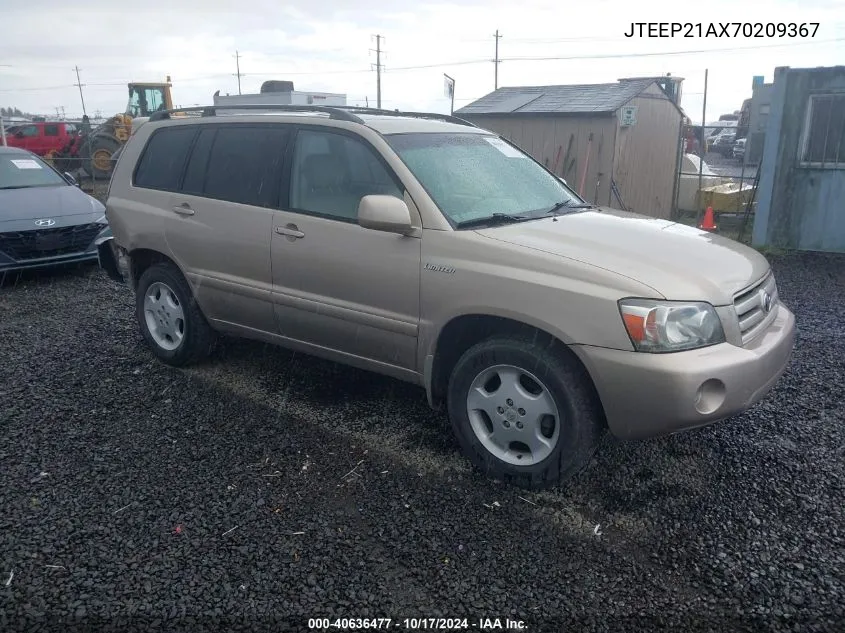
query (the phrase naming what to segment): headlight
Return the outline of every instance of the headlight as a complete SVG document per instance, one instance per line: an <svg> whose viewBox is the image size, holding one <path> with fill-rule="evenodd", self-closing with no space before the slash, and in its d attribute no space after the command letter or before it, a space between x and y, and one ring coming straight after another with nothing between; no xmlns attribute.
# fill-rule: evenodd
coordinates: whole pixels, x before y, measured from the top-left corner
<svg viewBox="0 0 845 633"><path fill-rule="evenodd" d="M713 306L705 302L676 302L639 299L627 299L619 301L619 307L625 327L637 351L646 352L672 352L703 347L724 342L725 336L721 321Z"/></svg>
<svg viewBox="0 0 845 633"><path fill-rule="evenodd" d="M106 225L108 224L108 221L106 217L105 212L96 222L97 224Z"/></svg>

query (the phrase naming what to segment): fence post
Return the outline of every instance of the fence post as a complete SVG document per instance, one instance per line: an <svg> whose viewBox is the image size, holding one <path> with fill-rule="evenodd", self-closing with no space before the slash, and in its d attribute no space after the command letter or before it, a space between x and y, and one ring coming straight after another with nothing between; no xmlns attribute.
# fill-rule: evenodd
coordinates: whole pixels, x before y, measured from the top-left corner
<svg viewBox="0 0 845 633"><path fill-rule="evenodd" d="M2 136L2 144L3 146L7 146L5 128L2 115L1 117L0 115L0 136Z"/></svg>
<svg viewBox="0 0 845 633"><path fill-rule="evenodd" d="M702 112L701 145L699 149L699 167L698 192L697 199L701 208L697 210L700 218L700 213L704 210L703 206L703 197L701 191L703 180L703 171L704 157L706 153L706 109L707 99L708 77L708 69L705 69L704 82L704 88Z"/></svg>

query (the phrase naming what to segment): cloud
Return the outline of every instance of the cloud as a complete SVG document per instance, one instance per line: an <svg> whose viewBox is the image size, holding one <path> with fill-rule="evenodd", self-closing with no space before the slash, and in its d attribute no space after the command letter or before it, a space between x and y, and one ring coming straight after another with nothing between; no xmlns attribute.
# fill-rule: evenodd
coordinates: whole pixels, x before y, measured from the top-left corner
<svg viewBox="0 0 845 633"><path fill-rule="evenodd" d="M845 50L845 42L823 42L845 34L836 2L753 1L740 4L725 0L696 5L662 1L634 7L620 0L595 0L575 10L559 1L457 0L408 4L406 0L289 0L282 5L274 0L255 0L248 3L151 0L130 9L100 0L77 6L51 0L38 5L59 27L52 38L44 38L43 21L31 19L34 7L4 8L4 22L18 27L4 31L4 65L0 67L0 103L48 115L63 105L69 114L82 114L73 66L80 66L87 110L112 114L125 108L127 81L157 81L171 75L176 104L208 104L214 91L237 93L234 51L239 50L243 92L255 92L265 79L292 79L298 89L347 93L350 103L375 104L375 33L383 35L383 107L448 112L449 102L443 95L443 72L456 78L456 108L493 90L494 31L501 31L499 85L529 85L608 82L626 76L672 73L684 77L684 108L697 119L701 112L704 68L709 69L708 112L713 116L738 109L750 92L752 75L763 74L770 81L775 65L812 66L836 64ZM624 38L631 22L761 22L820 22L815 40L796 38ZM708 54L643 56L647 54L708 49ZM608 59L529 59L619 55ZM756 47L737 52L714 49Z"/></svg>

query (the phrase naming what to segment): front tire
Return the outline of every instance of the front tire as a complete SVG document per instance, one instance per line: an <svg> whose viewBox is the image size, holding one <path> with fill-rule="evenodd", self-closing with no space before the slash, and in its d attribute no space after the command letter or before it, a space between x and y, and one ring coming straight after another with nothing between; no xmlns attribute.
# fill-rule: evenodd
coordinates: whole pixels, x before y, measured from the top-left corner
<svg viewBox="0 0 845 633"><path fill-rule="evenodd" d="M195 363L208 356L213 348L216 337L200 310L186 281L179 270L171 264L161 263L149 267L141 276L137 286L136 301L136 314L143 337L157 358L168 365L183 366Z"/></svg>
<svg viewBox="0 0 845 633"><path fill-rule="evenodd" d="M478 469L492 477L527 489L543 489L570 479L587 465L595 452L605 427L602 409L586 371L567 351L552 348L533 338L497 337L482 342L467 350L456 364L449 381L447 407L453 430L464 453Z"/></svg>

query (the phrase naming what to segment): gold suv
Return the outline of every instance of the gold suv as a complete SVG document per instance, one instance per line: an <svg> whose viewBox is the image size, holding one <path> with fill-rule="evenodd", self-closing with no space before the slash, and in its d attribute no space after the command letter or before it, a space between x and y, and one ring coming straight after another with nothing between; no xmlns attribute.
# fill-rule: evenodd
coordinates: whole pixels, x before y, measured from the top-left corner
<svg viewBox="0 0 845 633"><path fill-rule="evenodd" d="M767 259L737 242L676 223L592 206L531 157L498 136L455 117L352 108L227 106L225 113L209 106L177 117L161 111L139 128L122 151L110 185L106 214L114 236L100 244L101 265L116 279L126 279L136 294L137 320L151 351L164 362L179 367L208 355L217 333L258 339L424 386L431 406L446 409L461 449L483 473L537 489L569 478L589 462L605 427L621 438L643 438L701 426L746 410L768 392L785 369L794 345L794 315L781 303Z"/></svg>

